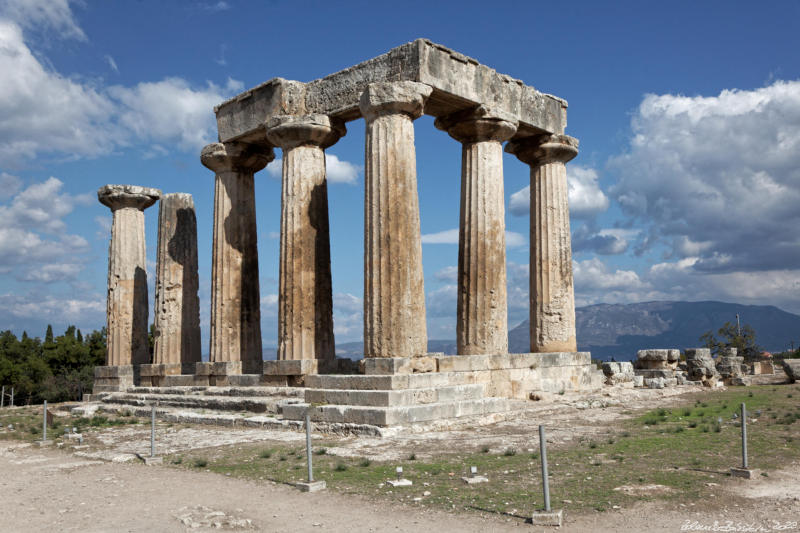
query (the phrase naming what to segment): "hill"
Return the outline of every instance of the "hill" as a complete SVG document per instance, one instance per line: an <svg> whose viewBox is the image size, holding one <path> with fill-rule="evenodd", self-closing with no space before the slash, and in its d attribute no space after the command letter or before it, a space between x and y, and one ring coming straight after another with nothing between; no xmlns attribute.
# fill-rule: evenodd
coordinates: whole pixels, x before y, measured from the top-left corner
<svg viewBox="0 0 800 533"><path fill-rule="evenodd" d="M756 332L756 342L768 351L781 351L788 348L791 341L800 341L800 316L786 312L774 306L745 305L712 301L690 302L677 301L673 302L661 301L630 304L601 304L576 308L576 325L579 350L591 351L594 358L605 359L629 360L635 357L637 350L649 348L682 348L698 346L698 338L706 331L719 329L726 321L735 322L738 312L742 325L749 324ZM527 351L529 335L527 320L509 332L510 352Z"/></svg>

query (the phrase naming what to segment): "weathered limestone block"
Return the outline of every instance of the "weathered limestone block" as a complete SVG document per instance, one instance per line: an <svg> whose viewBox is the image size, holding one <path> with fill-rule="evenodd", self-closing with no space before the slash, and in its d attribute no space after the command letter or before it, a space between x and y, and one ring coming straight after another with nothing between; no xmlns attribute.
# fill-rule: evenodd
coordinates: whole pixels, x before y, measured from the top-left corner
<svg viewBox="0 0 800 533"><path fill-rule="evenodd" d="M744 358L735 355L731 356L720 355L716 360L716 369L723 378L737 378L745 375L747 367L744 363ZM735 348L733 353L736 353Z"/></svg>
<svg viewBox="0 0 800 533"><path fill-rule="evenodd" d="M219 137L222 142L237 140L248 142L263 137L263 122L273 115L319 113L347 121L359 118L359 98L370 83L407 81L425 83L433 88L434 96L426 108L426 113L436 116L444 116L473 105L488 104L512 115L520 121L519 137L525 137L542 132L563 133L566 125L566 101L557 97L541 93L520 81L486 66L471 58L426 39L417 39L381 55L309 83L275 78L243 92L215 108Z"/></svg>
<svg viewBox="0 0 800 533"><path fill-rule="evenodd" d="M212 276L211 289L210 358L212 362L245 362L245 372L260 372L263 359L260 320L260 299L254 181L254 174L275 158L271 148L233 143L214 143L204 147L201 156L202 164L215 172L215 193Z"/></svg>
<svg viewBox="0 0 800 533"><path fill-rule="evenodd" d="M159 208L159 227L156 272L153 364L158 365L171 364L175 365L195 363L201 361L197 237L197 224L192 196L185 193L172 193L162 195Z"/></svg>
<svg viewBox="0 0 800 533"><path fill-rule="evenodd" d="M771 374L775 374L775 369L772 361L757 361L752 364L752 368L751 373L754 375Z"/></svg>
<svg viewBox="0 0 800 533"><path fill-rule="evenodd" d="M565 135L548 135L512 141L507 144L506 150L531 166L530 283L531 313L530 321L531 352L576 351L574 297L567 183L565 164L578 154L578 140Z"/></svg>
<svg viewBox="0 0 800 533"><path fill-rule="evenodd" d="M106 365L117 366L145 364L150 362L148 335L148 296L146 266L146 252L144 226L144 210L154 204L161 195L161 190L131 185L106 185L98 190L98 200L111 209L113 214L109 255L107 313L107 352Z"/></svg>
<svg viewBox="0 0 800 533"><path fill-rule="evenodd" d="M704 348L688 348L685 350L687 369L687 375L689 380L702 382L705 386L714 387L719 379L719 374L716 369L714 360L712 358L710 349Z"/></svg>
<svg viewBox="0 0 800 533"><path fill-rule="evenodd" d="M506 278L504 193L503 185L502 144L516 132L518 122L509 116L479 105L479 107L437 119L434 124L462 144L461 199L459 237L457 316L457 354L500 354L508 352L507 299Z"/></svg>
<svg viewBox="0 0 800 533"><path fill-rule="evenodd" d="M278 317L278 360L315 359L331 360L335 358L327 185L324 149L334 144L346 132L342 123L332 123L326 115L279 115L267 121L266 132L268 140L283 151L280 239L280 263Z"/></svg>
<svg viewBox="0 0 800 533"><path fill-rule="evenodd" d="M417 183L413 120L422 114L424 102L431 92L430 86L413 82L371 83L361 96L360 109L366 120L365 187L364 345L365 357L410 357L424 355L427 350L427 337Z"/></svg>
<svg viewBox="0 0 800 533"><path fill-rule="evenodd" d="M800 359L784 359L782 362L782 366L791 383L794 383L800 380Z"/></svg>
<svg viewBox="0 0 800 533"><path fill-rule="evenodd" d="M635 375L632 363L630 362L604 362L602 365L602 369L605 376L605 383L608 385L618 385L626 383L633 383Z"/></svg>

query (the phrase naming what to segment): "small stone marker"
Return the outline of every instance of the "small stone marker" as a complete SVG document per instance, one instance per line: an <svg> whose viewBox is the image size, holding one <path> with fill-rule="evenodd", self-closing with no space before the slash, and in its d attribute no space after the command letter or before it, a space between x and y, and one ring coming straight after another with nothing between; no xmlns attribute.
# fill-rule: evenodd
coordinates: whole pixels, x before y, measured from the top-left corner
<svg viewBox="0 0 800 533"><path fill-rule="evenodd" d="M388 480L387 483L393 487L412 486L413 482L403 477L403 469L400 465L396 469L397 479L393 480Z"/></svg>
<svg viewBox="0 0 800 533"><path fill-rule="evenodd" d="M478 475L476 466L471 466L469 469L469 475L461 478L465 483L470 484L475 484L479 483L488 482L488 478L482 475Z"/></svg>
<svg viewBox="0 0 800 533"><path fill-rule="evenodd" d="M47 409L47 403L46 399L43 403L43 432L42 430L43 437L41 441L37 441L37 445L41 447L52 445L53 441L47 439L47 426L52 424L52 420L53 416Z"/></svg>

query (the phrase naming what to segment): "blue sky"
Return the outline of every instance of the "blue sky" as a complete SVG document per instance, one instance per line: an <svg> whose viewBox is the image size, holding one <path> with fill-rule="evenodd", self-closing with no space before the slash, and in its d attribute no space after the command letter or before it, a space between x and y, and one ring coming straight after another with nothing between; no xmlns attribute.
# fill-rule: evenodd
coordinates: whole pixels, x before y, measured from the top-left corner
<svg viewBox="0 0 800 533"><path fill-rule="evenodd" d="M193 194L198 218L203 338L207 346L214 175L198 162L201 146L215 140L214 104L273 77L310 81L363 61L419 37L426 37L569 102L567 133L581 140L581 154L568 165L577 305L672 299L771 304L800 314L800 109L800 3L771 1L767 7L750 2L374 2L137 1L0 0L0 328L41 335L48 322L59 331L71 323L88 330L103 326L110 212L96 201L95 190L106 183L128 183ZM419 187L430 339L455 338L457 237L461 147L425 116L416 122ZM363 120L348 123L348 134L328 151L336 341L360 340L363 273ZM508 238L509 320L511 328L527 317L528 249L527 167L508 154L504 159ZM256 177L264 346L276 345L280 171L276 160ZM146 218L150 277L154 271L157 208L149 209Z"/></svg>

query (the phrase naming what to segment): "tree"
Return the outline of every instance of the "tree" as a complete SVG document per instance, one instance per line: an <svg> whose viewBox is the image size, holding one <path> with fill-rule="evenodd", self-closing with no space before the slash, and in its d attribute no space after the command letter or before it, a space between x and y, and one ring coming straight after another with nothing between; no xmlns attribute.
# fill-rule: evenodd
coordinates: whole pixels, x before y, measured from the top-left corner
<svg viewBox="0 0 800 533"><path fill-rule="evenodd" d="M741 327L741 333L736 324L727 321L717 332L718 338L715 337L712 331L708 331L701 336L699 340L705 347L710 348L713 355L719 355L724 348L736 348L739 355L745 357L746 360L760 359L763 348L756 344L756 334L754 329L750 326L746 324Z"/></svg>

